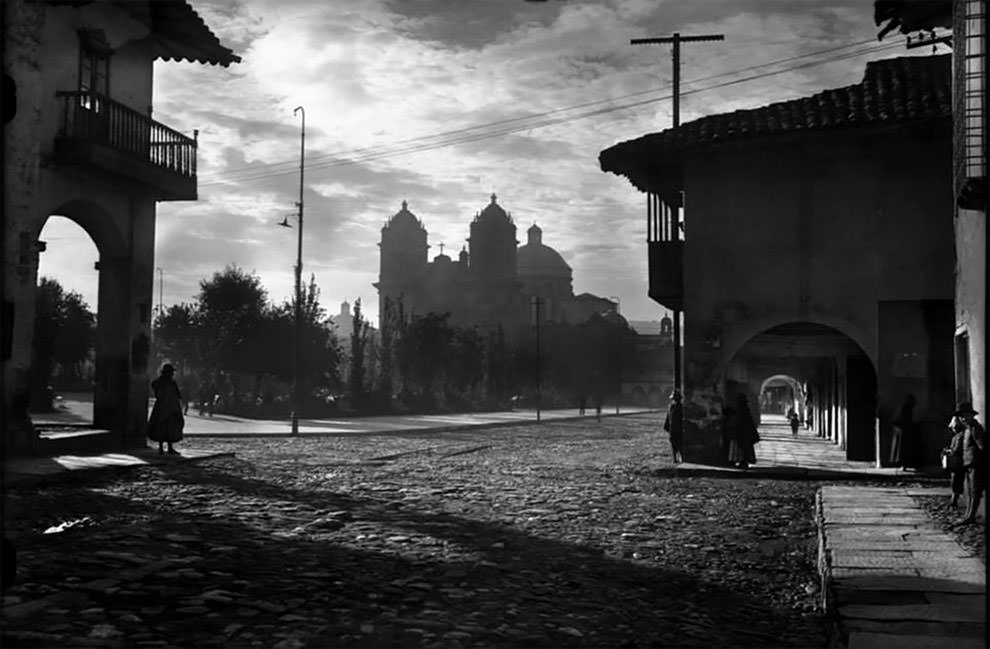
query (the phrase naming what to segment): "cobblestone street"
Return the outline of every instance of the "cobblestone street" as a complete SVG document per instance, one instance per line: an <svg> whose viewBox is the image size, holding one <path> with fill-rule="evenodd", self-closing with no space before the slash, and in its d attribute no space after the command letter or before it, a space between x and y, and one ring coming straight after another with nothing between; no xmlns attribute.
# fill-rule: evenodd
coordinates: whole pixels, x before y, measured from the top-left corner
<svg viewBox="0 0 990 649"><path fill-rule="evenodd" d="M20 547L18 584L4 594L3 646L224 647L537 646L697 646L822 647L828 643L827 626L817 608L815 482L673 477L666 436L658 436L656 414L451 433L305 439L195 439L182 446L237 453L231 456L133 470L79 484L8 489L4 497L4 530Z"/></svg>

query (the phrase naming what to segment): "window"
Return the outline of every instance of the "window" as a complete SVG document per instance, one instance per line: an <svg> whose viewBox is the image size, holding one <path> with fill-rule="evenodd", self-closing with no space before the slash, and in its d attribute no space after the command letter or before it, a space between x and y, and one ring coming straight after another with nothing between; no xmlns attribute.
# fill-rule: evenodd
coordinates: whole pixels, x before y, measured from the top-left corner
<svg viewBox="0 0 990 649"><path fill-rule="evenodd" d="M955 336L955 376L956 398L957 403L972 401L971 385L970 380L970 365L969 342L968 333L961 333Z"/></svg>
<svg viewBox="0 0 990 649"><path fill-rule="evenodd" d="M102 30L83 30L79 32L80 44L79 89L86 107L99 110L99 98L92 97L91 93L107 98L110 92L109 62L112 51L106 41Z"/></svg>

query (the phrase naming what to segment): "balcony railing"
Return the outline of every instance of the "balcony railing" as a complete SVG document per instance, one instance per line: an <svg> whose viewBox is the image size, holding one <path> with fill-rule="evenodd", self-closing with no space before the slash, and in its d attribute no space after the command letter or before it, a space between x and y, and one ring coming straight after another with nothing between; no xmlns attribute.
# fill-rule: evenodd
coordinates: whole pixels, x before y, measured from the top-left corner
<svg viewBox="0 0 990 649"><path fill-rule="evenodd" d="M58 137L108 147L132 159L140 160L188 179L196 179L196 139L188 137L162 124L139 112L94 92L78 91L55 93L62 101L62 122Z"/></svg>
<svg viewBox="0 0 990 649"><path fill-rule="evenodd" d="M647 196L647 232L649 275L648 295L657 302L672 310L681 310L683 306L684 289L683 284L683 250L684 242L681 238L679 221L675 210L663 202L658 194L650 193Z"/></svg>

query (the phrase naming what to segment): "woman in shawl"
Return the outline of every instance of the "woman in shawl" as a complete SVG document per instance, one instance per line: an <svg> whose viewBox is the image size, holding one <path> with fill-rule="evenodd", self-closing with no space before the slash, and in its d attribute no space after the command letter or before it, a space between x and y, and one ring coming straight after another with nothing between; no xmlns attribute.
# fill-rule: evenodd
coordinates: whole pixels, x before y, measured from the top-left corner
<svg viewBox="0 0 990 649"><path fill-rule="evenodd" d="M180 454L172 447L174 443L182 440L184 423L181 393L174 379L175 368L170 364L166 363L162 367L160 376L151 383L156 398L148 423L148 437L159 444L159 455L165 454L164 445L168 446L167 454L172 455Z"/></svg>
<svg viewBox="0 0 990 649"><path fill-rule="evenodd" d="M730 426L730 435L729 462L744 470L751 464L756 464L754 444L760 441L745 395L739 394L736 398L736 403Z"/></svg>

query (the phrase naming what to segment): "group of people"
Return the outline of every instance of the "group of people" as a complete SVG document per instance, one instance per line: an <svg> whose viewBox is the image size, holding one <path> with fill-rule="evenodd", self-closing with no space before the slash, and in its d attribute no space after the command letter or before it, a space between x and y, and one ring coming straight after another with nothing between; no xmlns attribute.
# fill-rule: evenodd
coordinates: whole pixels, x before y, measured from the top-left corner
<svg viewBox="0 0 990 649"><path fill-rule="evenodd" d="M736 397L734 406L727 406L723 411L721 436L723 456L726 462L741 469L746 469L751 465L756 463L755 444L761 440L745 395L739 393ZM668 432L675 464L683 462L683 399L680 391L673 391L663 428Z"/></svg>
<svg viewBox="0 0 990 649"><path fill-rule="evenodd" d="M985 429L976 418L977 412L968 401L959 405L949 423L949 428L953 435L949 445L942 451L943 467L950 471L952 496L950 503L953 507L957 506L967 484L969 494L965 516L954 525L962 525L976 522L976 515L986 488L986 445Z"/></svg>

